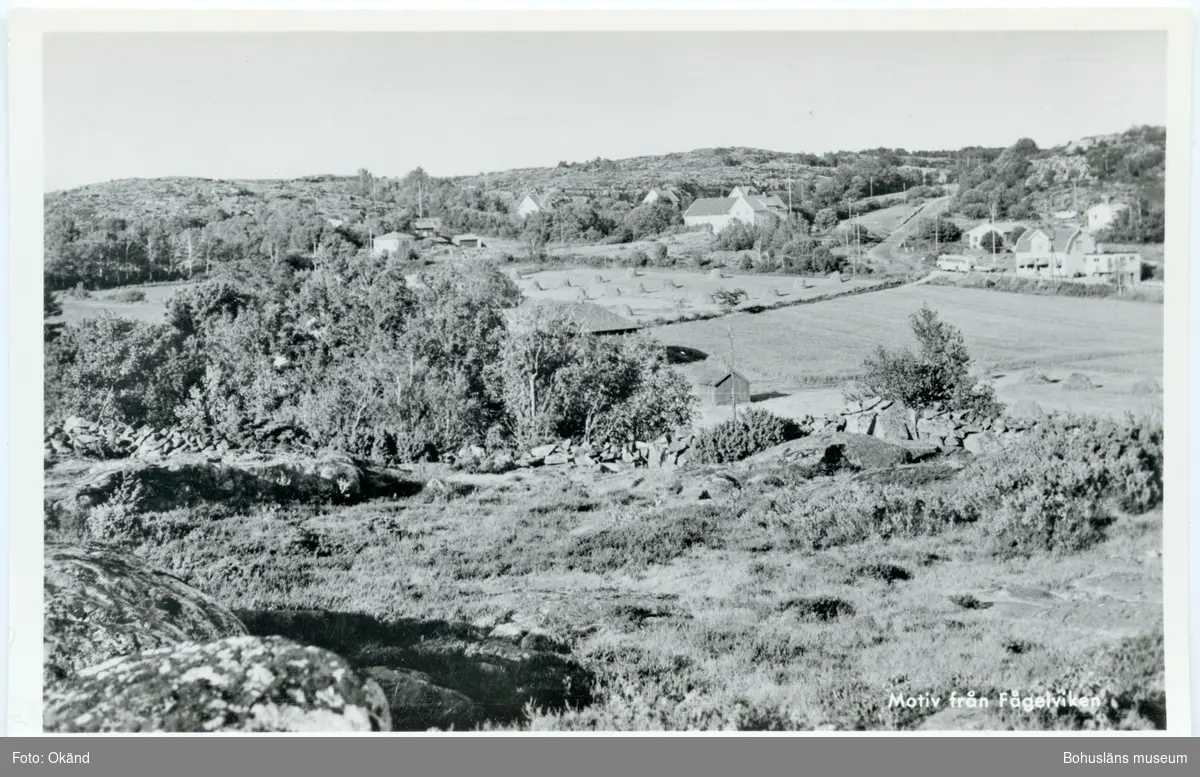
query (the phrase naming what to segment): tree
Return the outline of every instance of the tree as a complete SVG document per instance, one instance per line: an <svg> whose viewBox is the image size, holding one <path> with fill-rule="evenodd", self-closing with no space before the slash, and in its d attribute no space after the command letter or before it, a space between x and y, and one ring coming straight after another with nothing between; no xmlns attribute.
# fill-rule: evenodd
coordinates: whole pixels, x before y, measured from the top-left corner
<svg viewBox="0 0 1200 777"><path fill-rule="evenodd" d="M900 403L910 411L915 429L916 412L939 403L953 410L973 409L990 416L998 415L1002 408L996 400L991 386L979 383L969 374L971 360L962 335L958 329L940 320L935 311L925 305L910 318L912 330L921 348L916 354L908 350L889 351L880 346L875 355L865 360L866 377L862 381L864 388L875 396Z"/></svg>
<svg viewBox="0 0 1200 777"><path fill-rule="evenodd" d="M821 232L825 232L830 230L837 226L838 220L836 209L826 207L817 211L814 218L813 225L814 230Z"/></svg>
<svg viewBox="0 0 1200 777"><path fill-rule="evenodd" d="M65 325L61 322L53 322L49 320L62 314L62 308L48 285L44 285L44 341L48 343L56 339Z"/></svg>

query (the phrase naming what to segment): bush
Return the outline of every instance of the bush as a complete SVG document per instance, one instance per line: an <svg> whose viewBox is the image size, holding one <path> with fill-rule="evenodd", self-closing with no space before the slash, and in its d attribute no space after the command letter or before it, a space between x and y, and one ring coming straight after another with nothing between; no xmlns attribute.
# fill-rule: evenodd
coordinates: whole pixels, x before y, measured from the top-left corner
<svg viewBox="0 0 1200 777"><path fill-rule="evenodd" d="M767 411L751 408L740 415L702 432L695 439L692 450L692 459L698 463L727 463L741 460L779 444L795 435L794 423Z"/></svg>
<svg viewBox="0 0 1200 777"><path fill-rule="evenodd" d="M1026 555L1033 551L1068 553L1088 549L1104 538L1104 530L1113 520L1103 501L1104 471L1087 463L1058 461L1049 464L1038 473L1036 485L1024 487L1003 497L987 528L995 550L1002 555Z"/></svg>
<svg viewBox="0 0 1200 777"><path fill-rule="evenodd" d="M1053 417L994 452L974 460L959 476L963 485L953 497L959 513L969 520L984 520L997 544L995 550L1005 555L1026 554L1033 551L1068 552L1085 549L1101 539L1117 508L1137 515L1161 505L1163 492L1162 473L1162 423L1129 419L1119 422L1091 417Z"/></svg>
<svg viewBox="0 0 1200 777"><path fill-rule="evenodd" d="M934 536L970 519L957 510L951 501L939 493L887 484L844 482L794 501L790 511L782 521L790 545L796 549L817 550L871 540L884 540L894 537Z"/></svg>
<svg viewBox="0 0 1200 777"><path fill-rule="evenodd" d="M144 301L146 297L144 292L139 289L122 289L108 295L107 300L122 303L135 303Z"/></svg>

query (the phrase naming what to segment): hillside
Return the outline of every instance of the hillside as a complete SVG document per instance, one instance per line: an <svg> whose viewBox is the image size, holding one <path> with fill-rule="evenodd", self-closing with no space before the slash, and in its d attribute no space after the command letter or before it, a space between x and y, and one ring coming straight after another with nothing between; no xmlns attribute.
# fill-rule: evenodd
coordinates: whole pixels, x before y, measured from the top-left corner
<svg viewBox="0 0 1200 777"><path fill-rule="evenodd" d="M616 160L563 161L554 167L518 169L439 179L419 168L401 177L377 177L365 169L352 176L314 175L291 180L215 180L199 178L121 179L45 195L46 273L51 286L61 289L81 283L90 288L185 279L231 263L284 260L305 265L318 253L352 252L369 245L372 237L391 231L411 232L418 216L439 216L444 234L473 232L520 247L518 254L546 257L549 245L625 244L683 229L680 213L694 198L723 195L735 186L750 185L790 201L794 219L786 232L763 238L792 272L826 272L838 268L836 225L850 216L893 205L888 199L903 197L912 205L958 188L952 208L968 219L986 218L995 206L998 216L1028 218L1113 197L1137 206L1138 221L1117 242L1154 242L1162 224L1165 130L1141 126L1114 136L1090 138L1057 148L1043 149L1024 139L1007 149L970 147L954 151L913 152L886 148L818 155L737 147L713 148ZM671 186L680 196L679 208L641 206L642 195L652 186ZM522 221L515 208L527 192L555 198L554 208ZM740 242L754 244L754 235L743 235Z"/></svg>

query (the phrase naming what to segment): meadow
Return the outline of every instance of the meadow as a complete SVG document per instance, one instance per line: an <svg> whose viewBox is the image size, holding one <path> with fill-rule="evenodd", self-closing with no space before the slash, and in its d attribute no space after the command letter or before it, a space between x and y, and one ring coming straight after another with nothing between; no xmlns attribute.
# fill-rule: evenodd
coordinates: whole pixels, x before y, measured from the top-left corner
<svg viewBox="0 0 1200 777"><path fill-rule="evenodd" d="M806 387L841 384L862 374L862 362L879 347L911 347L911 332L903 323L926 302L945 321L960 329L978 368L988 376L1037 368L1044 370L1094 372L1108 388L1123 389L1142 378L1161 378L1163 345L1162 306L1106 299L1055 298L913 284L904 287L752 315L736 314L727 318L654 327L652 333L667 345L690 349L720 360L728 358L731 329L737 369L752 380L752 391L787 393ZM680 367L686 371L697 369L700 363Z"/></svg>

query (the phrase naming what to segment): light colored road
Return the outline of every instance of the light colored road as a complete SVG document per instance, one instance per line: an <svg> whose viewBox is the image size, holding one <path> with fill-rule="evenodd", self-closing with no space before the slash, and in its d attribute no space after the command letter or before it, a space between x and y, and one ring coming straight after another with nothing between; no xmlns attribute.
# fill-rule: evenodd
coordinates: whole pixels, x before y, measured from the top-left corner
<svg viewBox="0 0 1200 777"><path fill-rule="evenodd" d="M948 209L951 197L945 196L930 200L916 208L915 212L894 230L880 243L868 250L866 257L871 264L884 269L915 269L919 264L919 255L904 251L901 247L905 240L913 235L922 219L939 212L944 212Z"/></svg>

